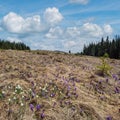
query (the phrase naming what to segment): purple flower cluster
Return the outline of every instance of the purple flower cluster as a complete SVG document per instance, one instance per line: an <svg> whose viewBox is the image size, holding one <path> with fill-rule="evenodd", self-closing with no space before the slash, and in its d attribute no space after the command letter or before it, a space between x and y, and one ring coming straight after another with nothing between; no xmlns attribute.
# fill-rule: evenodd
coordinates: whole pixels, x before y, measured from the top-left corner
<svg viewBox="0 0 120 120"><path fill-rule="evenodd" d="M119 81L119 79L118 75L114 74L112 74L113 79L117 81L118 79Z"/></svg>
<svg viewBox="0 0 120 120"><path fill-rule="evenodd" d="M110 116L106 117L106 120L112 120L112 118L113 117Z"/></svg>

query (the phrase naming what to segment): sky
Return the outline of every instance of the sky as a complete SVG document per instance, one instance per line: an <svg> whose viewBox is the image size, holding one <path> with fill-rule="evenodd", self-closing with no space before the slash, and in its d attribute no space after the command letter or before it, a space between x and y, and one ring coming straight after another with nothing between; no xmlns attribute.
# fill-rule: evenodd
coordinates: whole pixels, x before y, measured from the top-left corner
<svg viewBox="0 0 120 120"><path fill-rule="evenodd" d="M119 35L120 27L120 0L0 0L0 38L3 39L8 40L12 42L14 41L17 42L23 42L29 46L33 50L39 49L42 50L54 50L67 51L71 50L71 52L80 52L83 48L84 44L88 44L92 42L96 42L100 41L102 37L106 38L106 36L110 36L111 40L115 35Z"/></svg>

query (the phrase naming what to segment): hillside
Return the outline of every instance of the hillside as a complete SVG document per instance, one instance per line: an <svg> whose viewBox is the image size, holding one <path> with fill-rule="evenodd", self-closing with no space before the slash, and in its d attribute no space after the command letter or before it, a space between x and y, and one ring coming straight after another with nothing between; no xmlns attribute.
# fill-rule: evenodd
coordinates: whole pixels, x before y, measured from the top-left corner
<svg viewBox="0 0 120 120"><path fill-rule="evenodd" d="M100 59L96 57L78 56L70 54L54 52L46 51L21 51L5 50L1 50L0 53L0 120L43 120L41 119L48 120L120 120L120 60L108 59L108 62L113 68L111 72L111 76L107 76L103 77L96 74L96 68L100 63Z"/></svg>

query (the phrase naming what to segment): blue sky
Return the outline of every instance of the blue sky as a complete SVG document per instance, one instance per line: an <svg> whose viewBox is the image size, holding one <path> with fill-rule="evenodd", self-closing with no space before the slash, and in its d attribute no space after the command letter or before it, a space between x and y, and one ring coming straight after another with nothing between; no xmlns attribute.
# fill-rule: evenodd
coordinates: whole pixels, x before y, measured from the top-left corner
<svg viewBox="0 0 120 120"><path fill-rule="evenodd" d="M112 38L117 34L119 34L120 28L120 0L64 0L11 0L0 0L0 38L2 39L6 39L10 41L21 42L23 42L31 47L31 49L38 49L55 50L59 50L66 51L70 50L73 52L78 52L82 50L84 44L87 44L94 41L95 42L99 41L102 37L106 38L106 36L110 36Z"/></svg>

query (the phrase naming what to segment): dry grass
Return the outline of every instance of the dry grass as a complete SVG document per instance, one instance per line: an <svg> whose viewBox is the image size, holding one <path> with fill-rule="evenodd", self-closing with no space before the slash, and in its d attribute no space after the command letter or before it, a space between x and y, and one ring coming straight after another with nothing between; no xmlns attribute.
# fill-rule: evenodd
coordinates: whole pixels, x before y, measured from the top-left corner
<svg viewBox="0 0 120 120"><path fill-rule="evenodd" d="M10 50L6 51L2 50L4 51L0 51L0 91L9 91L5 95L5 99L0 99L0 120L33 120L35 119L34 115L40 114L36 112L33 113L29 108L29 104L31 103L35 105L38 103L44 105L45 115L45 120L105 120L109 116L111 116L113 120L120 120L120 93L114 93L116 87L120 90L120 60L109 59L108 62L113 68L110 75L114 74L119 78L116 80L111 76L102 77L96 74L96 66L100 64L100 60L99 58L84 56L77 56L70 54L54 52L46 51L14 51ZM66 90L66 86L63 85L64 80L73 80L76 86L78 97L65 98L63 102L70 102L70 104L64 103L60 104L60 95L58 91L55 97L44 98L42 97L30 99L25 105L23 109L21 106L20 108L18 104L13 104L9 107L8 100L12 96L14 96L12 92L12 88L8 90L7 86L11 86L14 88L18 85L22 86L26 91L31 87L31 83L33 80L34 84L34 88L39 94L39 86L44 87L46 83L48 84L52 82L53 83L62 91L63 96L65 96ZM11 106L12 112L8 111ZM49 86L49 90L52 90L52 87ZM57 104L53 107L54 102ZM74 88L70 88L72 92ZM38 117L39 120L43 118ZM71 84L73 83L69 82L70 86ZM22 113L22 118L21 116Z"/></svg>

